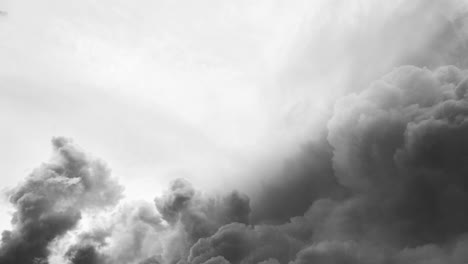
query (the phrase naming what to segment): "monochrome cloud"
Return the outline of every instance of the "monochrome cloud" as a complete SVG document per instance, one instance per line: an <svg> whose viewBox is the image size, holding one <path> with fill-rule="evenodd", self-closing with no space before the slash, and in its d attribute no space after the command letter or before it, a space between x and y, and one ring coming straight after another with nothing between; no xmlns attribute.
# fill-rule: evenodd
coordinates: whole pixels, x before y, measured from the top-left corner
<svg viewBox="0 0 468 264"><path fill-rule="evenodd" d="M0 263L47 263L47 257L49 253L48 247L51 242L75 227L81 217L81 211L87 209L114 206L121 197L122 187L110 175L109 171L101 161L90 158L83 152L73 145L69 139L61 138L54 138L52 142L54 149L54 155L50 162L44 164L32 172L24 182L10 192L10 201L16 209L12 221L13 229L9 231L4 231L2 237L2 245L0 249Z"/></svg>
<svg viewBox="0 0 468 264"><path fill-rule="evenodd" d="M0 264L289 264L421 264L426 263L463 264L468 262L468 75L466 67L466 16L457 11L458 1L416 1L401 4L389 15L381 9L369 14L369 22L377 21L378 14L385 14L384 22L371 25L369 32L379 32L377 38L388 42L388 54L382 43L364 34L368 25L364 25L361 34L334 36L343 32L326 32L313 53L336 40L352 40L343 53L349 56L336 61L352 68L339 95L331 100L333 108L324 109L327 120L294 152L279 164L261 164L268 168L251 177L239 176L245 188L232 188L226 184L219 192L205 189L184 178L173 179L161 193L157 186L145 187L154 191L153 200L136 199L124 196L124 186L117 181L103 161L84 151L67 138L52 138L53 154L51 159L31 172L24 181L6 193L13 210L11 229L3 231L0 247ZM314 57L326 66L334 67L338 53ZM327 77L321 80L321 89L334 88L335 83ZM428 21L434 28L424 29L424 38L416 33ZM365 42L370 50L367 54L359 44ZM405 48L405 37L411 45ZM338 75L339 70L327 72Z"/></svg>

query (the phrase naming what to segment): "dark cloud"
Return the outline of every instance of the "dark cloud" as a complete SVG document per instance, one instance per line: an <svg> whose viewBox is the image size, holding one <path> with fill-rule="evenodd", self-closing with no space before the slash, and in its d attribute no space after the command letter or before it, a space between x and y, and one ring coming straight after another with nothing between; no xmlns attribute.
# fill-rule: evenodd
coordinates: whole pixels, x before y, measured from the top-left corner
<svg viewBox="0 0 468 264"><path fill-rule="evenodd" d="M10 192L10 201L16 209L12 220L13 230L3 232L2 243L0 250L0 263L24 264L37 263L46 263L49 252L48 247L51 242L76 226L81 217L81 210L89 208L113 206L120 199L122 188L115 180L111 178L108 169L101 161L90 158L67 139L63 138L54 138L52 143L54 147L54 155L51 161L34 170L24 182Z"/></svg>
<svg viewBox="0 0 468 264"><path fill-rule="evenodd" d="M249 219L250 209L250 202L248 197L235 191L222 197L209 197L195 190L191 184L185 180L181 179L177 179L171 183L168 191L162 196L155 199L156 206L164 219L174 228L175 232L173 236L169 239L171 249L165 256L167 262L175 262L187 257L189 248L201 238L214 234L219 227L232 222L247 223Z"/></svg>
<svg viewBox="0 0 468 264"><path fill-rule="evenodd" d="M253 196L253 202L252 221L256 223L260 222L267 223L284 223L291 217L303 215L310 206L314 200L322 198L340 197L347 193L340 185L335 177L333 172L332 161L333 150L326 140L325 135L319 139L305 145L295 156L290 158L286 161L282 170L277 177L271 177L270 181L264 183L261 190Z"/></svg>
<svg viewBox="0 0 468 264"><path fill-rule="evenodd" d="M336 263L345 264L352 264L379 263L374 260L366 259L368 257L364 254L362 254L361 249L355 245L351 242L348 243L344 242L320 242L309 247L299 252L295 261L294 260L294 264L321 263L328 263L332 264Z"/></svg>
<svg viewBox="0 0 468 264"><path fill-rule="evenodd" d="M191 248L189 258L189 263L200 264L216 256L221 256L231 263L256 263L267 260L274 257L282 262L286 262L294 257L295 253L301 248L302 243L286 232L284 227L279 226L261 225L253 227L238 223L233 223L222 227L212 236L208 238L202 238Z"/></svg>
<svg viewBox="0 0 468 264"><path fill-rule="evenodd" d="M409 66L399 68L377 81L368 89L357 95L352 95L339 100L334 115L329 124L329 140L334 147L334 163L336 174L341 183L356 192L371 196L373 200L382 201L380 207L387 206L386 210L394 223L400 223L398 227L407 244L443 241L468 230L465 222L468 220L465 207L467 200L467 181L465 176L467 168L464 164L468 146L465 136L467 129L465 122L468 103L465 98L459 95L468 73L452 66L440 68L434 71Z"/></svg>
<svg viewBox="0 0 468 264"><path fill-rule="evenodd" d="M68 250L66 255L72 264L101 264L106 263L106 261L104 257L100 255L96 249L93 245L80 245L72 247Z"/></svg>

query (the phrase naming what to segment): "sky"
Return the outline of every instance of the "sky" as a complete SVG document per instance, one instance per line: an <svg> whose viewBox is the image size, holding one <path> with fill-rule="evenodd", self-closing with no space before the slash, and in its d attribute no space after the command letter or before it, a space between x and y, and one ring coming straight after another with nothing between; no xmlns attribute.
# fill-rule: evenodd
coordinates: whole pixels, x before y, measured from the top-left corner
<svg viewBox="0 0 468 264"><path fill-rule="evenodd" d="M408 0L388 1L352 0L192 1L178 0L136 1L0 0L0 119L0 162L1 176L0 229L7 230L0 245L0 263L182 264L241 263L423 263L429 259L437 263L463 263L467 229L463 204L467 201L464 159L467 147L464 136L466 70L468 61L467 2L462 0ZM13 255L23 249L23 256ZM384 204L382 211L375 206Z"/></svg>

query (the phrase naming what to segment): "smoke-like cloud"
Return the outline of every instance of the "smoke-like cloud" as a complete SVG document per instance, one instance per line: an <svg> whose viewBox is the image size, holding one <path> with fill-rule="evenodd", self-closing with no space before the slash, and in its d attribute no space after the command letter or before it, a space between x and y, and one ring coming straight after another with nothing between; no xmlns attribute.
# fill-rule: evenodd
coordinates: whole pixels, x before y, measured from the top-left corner
<svg viewBox="0 0 468 264"><path fill-rule="evenodd" d="M167 193L161 197L155 199L155 203L162 216L176 232L172 234L169 240L168 251L163 257L169 262L174 262L188 257L188 252L191 246L201 238L210 236L216 232L219 227L234 222L243 223L247 223L250 212L249 198L244 195L237 192L233 192L223 197L207 197L195 190L190 183L182 179L176 179L171 185Z"/></svg>
<svg viewBox="0 0 468 264"><path fill-rule="evenodd" d="M87 229L76 231L76 239L64 238L63 243L71 240L71 246L62 249L58 254L62 254L71 264L84 263L135 263L139 261L151 263L161 258L155 254L161 251L162 244L161 240L167 228L163 223L163 220L152 203L144 201L124 201L115 208L111 213L97 214L91 218L101 220L94 223Z"/></svg>
<svg viewBox="0 0 468 264"><path fill-rule="evenodd" d="M9 231L4 231L0 251L0 263L11 264L47 263L47 258L49 254L48 246L53 240L58 238L76 226L81 217L81 211L85 209L108 207L116 204L121 197L122 187L111 177L108 169L102 162L91 158L72 144L70 140L63 138L54 138L52 142L54 149L54 155L51 161L34 170L27 179L10 193L10 200L16 210L12 219L13 229Z"/></svg>
<svg viewBox="0 0 468 264"><path fill-rule="evenodd" d="M452 66L443 67L434 71L408 66L399 68L377 81L368 89L359 94L345 97L337 103L334 116L329 123L329 140L335 150L333 159L336 176L342 184L350 189L357 195L371 196L377 208L370 207L371 211L381 210L386 213L385 217L376 217L368 224L373 225L380 221L391 223L393 228L386 227L388 232L398 236L401 243L409 245L447 241L467 230L466 220L468 215L464 211L467 195L464 160L468 150L466 138L466 114L467 102L465 96L467 72Z"/></svg>
<svg viewBox="0 0 468 264"><path fill-rule="evenodd" d="M176 179L171 184L166 192L155 199L155 204L143 201L125 201L120 204L110 213L99 214L92 217L100 220L86 229L74 231L76 237L66 237L59 243L71 245L56 251L56 255L63 262L67 261L72 264L89 263L110 264L143 263L174 263L187 260L191 248L199 239L213 235L220 227L233 222L247 223L250 211L249 200L246 196L235 191L223 196L209 196L197 190L187 181L183 179ZM211 261L217 262L221 258L215 258Z"/></svg>

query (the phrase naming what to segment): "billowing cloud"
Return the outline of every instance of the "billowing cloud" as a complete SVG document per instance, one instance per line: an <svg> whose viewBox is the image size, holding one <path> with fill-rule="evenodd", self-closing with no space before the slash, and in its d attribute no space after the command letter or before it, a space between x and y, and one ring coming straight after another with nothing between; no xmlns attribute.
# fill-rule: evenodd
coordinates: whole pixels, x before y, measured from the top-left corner
<svg viewBox="0 0 468 264"><path fill-rule="evenodd" d="M195 190L190 183L182 179L177 179L172 182L168 191L161 197L156 198L155 203L162 216L175 231L168 240L168 250L164 255L167 262L176 261L187 257L189 248L201 238L210 236L216 232L219 227L232 222L247 223L250 212L249 198L246 196L237 192L233 192L223 197L208 197Z"/></svg>
<svg viewBox="0 0 468 264"><path fill-rule="evenodd" d="M162 244L161 240L164 236L165 227L163 224L163 220L152 203L144 201L124 201L119 204L111 213L106 212L90 217L101 220L93 224L87 229L77 231L77 238L73 240L71 246L65 249L65 258L69 260L72 264L83 263L98 263L102 264L109 263L135 263L139 261L144 263L159 260L157 255L161 250Z"/></svg>
<svg viewBox="0 0 468 264"><path fill-rule="evenodd" d="M446 241L456 235L468 231L465 223L468 219L464 209L467 199L465 160L468 146L465 136L467 130L466 119L468 103L464 95L467 72L452 66L442 67L434 71L409 66L396 69L376 82L368 89L357 95L350 95L340 100L337 104L334 117L329 122L329 140L334 148L333 161L336 175L340 182L357 194L371 196L387 214L384 219L393 223L397 229L392 231L401 233L402 242L413 244Z"/></svg>
<svg viewBox="0 0 468 264"><path fill-rule="evenodd" d="M111 177L108 169L101 161L91 158L75 146L70 140L63 138L54 138L52 142L54 149L54 155L50 162L44 164L32 172L27 179L10 193L10 200L16 210L12 219L13 229L9 231L4 231L0 251L0 263L15 263L19 264L40 263L46 263L49 252L48 247L51 242L75 227L81 217L81 211L85 209L108 207L116 204L121 197L122 187Z"/></svg>

